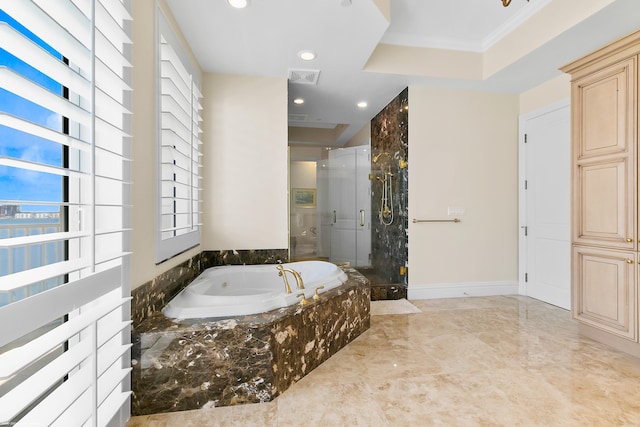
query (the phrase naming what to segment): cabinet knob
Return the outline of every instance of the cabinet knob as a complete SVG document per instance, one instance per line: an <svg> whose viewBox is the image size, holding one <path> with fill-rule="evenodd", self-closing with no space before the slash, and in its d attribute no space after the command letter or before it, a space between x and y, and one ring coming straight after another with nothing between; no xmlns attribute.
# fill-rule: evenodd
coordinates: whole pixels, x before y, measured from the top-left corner
<svg viewBox="0 0 640 427"><path fill-rule="evenodd" d="M629 264L632 264L633 262L633 260L629 259L628 259L625 261Z"/></svg>
<svg viewBox="0 0 640 427"><path fill-rule="evenodd" d="M633 239L631 238L626 238L626 242L631 243L633 242Z"/></svg>

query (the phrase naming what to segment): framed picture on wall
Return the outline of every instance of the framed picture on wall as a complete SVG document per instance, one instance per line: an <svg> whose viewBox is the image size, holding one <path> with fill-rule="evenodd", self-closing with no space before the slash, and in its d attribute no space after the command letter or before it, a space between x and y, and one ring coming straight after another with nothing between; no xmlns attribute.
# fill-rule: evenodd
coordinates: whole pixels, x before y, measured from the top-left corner
<svg viewBox="0 0 640 427"><path fill-rule="evenodd" d="M293 188L292 191L293 203L295 208L316 208L316 189L310 188Z"/></svg>

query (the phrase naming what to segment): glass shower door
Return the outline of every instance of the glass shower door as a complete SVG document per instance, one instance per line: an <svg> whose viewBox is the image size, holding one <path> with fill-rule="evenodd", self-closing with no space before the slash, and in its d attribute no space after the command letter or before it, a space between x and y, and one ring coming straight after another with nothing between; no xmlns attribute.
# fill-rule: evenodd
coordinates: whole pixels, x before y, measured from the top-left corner
<svg viewBox="0 0 640 427"><path fill-rule="evenodd" d="M359 146L329 151L328 174L328 188L330 228L330 261L338 263L348 263L352 266L366 266L370 264L371 241L371 213L369 172L370 168L369 146Z"/></svg>

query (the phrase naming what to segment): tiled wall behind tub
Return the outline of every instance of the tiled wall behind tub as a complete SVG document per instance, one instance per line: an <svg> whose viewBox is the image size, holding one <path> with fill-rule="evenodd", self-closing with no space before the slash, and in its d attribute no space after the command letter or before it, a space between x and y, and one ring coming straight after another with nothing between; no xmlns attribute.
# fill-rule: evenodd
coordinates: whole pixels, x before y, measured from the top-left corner
<svg viewBox="0 0 640 427"><path fill-rule="evenodd" d="M274 264L280 262L288 262L288 249L275 249L273 250L241 250L205 251L178 265L140 286L132 291L132 304L131 308L133 327L137 326L154 313L158 312L178 293L206 269L211 267L225 265Z"/></svg>

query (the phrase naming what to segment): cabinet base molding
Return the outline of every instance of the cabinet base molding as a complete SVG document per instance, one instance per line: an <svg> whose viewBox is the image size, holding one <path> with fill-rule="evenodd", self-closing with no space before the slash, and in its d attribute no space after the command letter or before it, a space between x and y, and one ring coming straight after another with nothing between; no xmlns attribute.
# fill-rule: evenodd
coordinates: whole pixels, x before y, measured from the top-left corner
<svg viewBox="0 0 640 427"><path fill-rule="evenodd" d="M579 331L581 335L599 342L615 349L631 355L640 358L640 343L633 342L623 338L617 337L599 329L583 324L579 324Z"/></svg>

